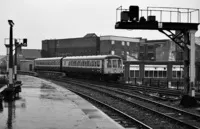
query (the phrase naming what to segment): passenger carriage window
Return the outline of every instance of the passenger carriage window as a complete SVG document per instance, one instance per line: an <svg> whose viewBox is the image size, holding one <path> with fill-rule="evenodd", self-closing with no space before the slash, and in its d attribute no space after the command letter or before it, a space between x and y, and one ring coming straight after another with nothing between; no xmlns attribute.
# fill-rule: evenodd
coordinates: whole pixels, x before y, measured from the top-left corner
<svg viewBox="0 0 200 129"><path fill-rule="evenodd" d="M74 65L72 63L74 62L70 61L70 66Z"/></svg>
<svg viewBox="0 0 200 129"><path fill-rule="evenodd" d="M94 66L97 67L97 61L95 59L94 64Z"/></svg>
<svg viewBox="0 0 200 129"><path fill-rule="evenodd" d="M118 68L122 68L122 62L119 58L118 63Z"/></svg>
<svg viewBox="0 0 200 129"><path fill-rule="evenodd" d="M145 77L149 77L149 71L145 71Z"/></svg>
<svg viewBox="0 0 200 129"><path fill-rule="evenodd" d="M94 67L94 60L92 60L92 67Z"/></svg>
<svg viewBox="0 0 200 129"><path fill-rule="evenodd" d="M74 61L73 61L73 65L74 67L76 62Z"/></svg>
<svg viewBox="0 0 200 129"><path fill-rule="evenodd" d="M162 73L164 72L162 71L158 71L158 77L163 77Z"/></svg>
<svg viewBox="0 0 200 129"><path fill-rule="evenodd" d="M113 62L113 68L117 68L117 60L112 60Z"/></svg>
<svg viewBox="0 0 200 129"><path fill-rule="evenodd" d="M108 60L107 67L107 68L111 68L111 60Z"/></svg>
<svg viewBox="0 0 200 129"><path fill-rule="evenodd" d="M87 60L87 66L89 66L89 60Z"/></svg>
<svg viewBox="0 0 200 129"><path fill-rule="evenodd" d="M71 66L74 66L74 62L73 60Z"/></svg>
<svg viewBox="0 0 200 129"><path fill-rule="evenodd" d="M158 71L154 71L154 77L157 78L158 76Z"/></svg>
<svg viewBox="0 0 200 129"><path fill-rule="evenodd" d="M97 67L100 67L100 61L98 59L97 63Z"/></svg>
<svg viewBox="0 0 200 129"><path fill-rule="evenodd" d="M84 60L82 60L82 66L84 66Z"/></svg>
<svg viewBox="0 0 200 129"><path fill-rule="evenodd" d="M91 68L92 64L91 60L89 60L89 61L89 65Z"/></svg>
<svg viewBox="0 0 200 129"><path fill-rule="evenodd" d="M149 77L153 77L153 71L150 71L149 76Z"/></svg>
<svg viewBox="0 0 200 129"><path fill-rule="evenodd" d="M71 65L69 66L73 66L73 61L71 61Z"/></svg>
<svg viewBox="0 0 200 129"><path fill-rule="evenodd" d="M167 71L163 71L163 77L167 77Z"/></svg>
<svg viewBox="0 0 200 129"><path fill-rule="evenodd" d="M81 66L81 61L79 59L78 64L78 66Z"/></svg>

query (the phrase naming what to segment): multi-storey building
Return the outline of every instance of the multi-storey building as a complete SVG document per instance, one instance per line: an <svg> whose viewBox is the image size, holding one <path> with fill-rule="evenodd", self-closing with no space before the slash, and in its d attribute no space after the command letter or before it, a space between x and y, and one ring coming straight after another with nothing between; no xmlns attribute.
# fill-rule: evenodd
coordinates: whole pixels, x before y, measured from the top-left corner
<svg viewBox="0 0 200 129"><path fill-rule="evenodd" d="M113 54L121 56L124 60L133 60L138 59L139 48L139 44L141 40L141 38L122 37L118 36L101 36L99 37L95 34L87 34L86 36L79 38L60 39L48 40L43 40L42 43L42 56L45 57L64 56L73 56L92 55L93 55Z"/></svg>

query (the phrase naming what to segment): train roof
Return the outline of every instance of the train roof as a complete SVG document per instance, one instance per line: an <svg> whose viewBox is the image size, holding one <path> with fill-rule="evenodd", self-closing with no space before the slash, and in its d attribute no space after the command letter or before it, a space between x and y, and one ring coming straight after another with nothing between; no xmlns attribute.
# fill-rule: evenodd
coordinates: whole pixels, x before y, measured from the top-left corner
<svg viewBox="0 0 200 129"><path fill-rule="evenodd" d="M120 56L114 55L92 55L90 56L72 56L62 58L64 59L100 59L111 58L115 57L116 58L122 58Z"/></svg>
<svg viewBox="0 0 200 129"><path fill-rule="evenodd" d="M63 58L64 59L100 59L111 58L115 57L116 58L122 58L120 56L114 55L93 55L89 56L69 56L62 58L64 57L57 57L43 58L39 58L35 59L36 61L41 60L59 60Z"/></svg>
<svg viewBox="0 0 200 129"><path fill-rule="evenodd" d="M49 58L37 58L35 59L36 61L41 60L58 60L64 57L51 57Z"/></svg>

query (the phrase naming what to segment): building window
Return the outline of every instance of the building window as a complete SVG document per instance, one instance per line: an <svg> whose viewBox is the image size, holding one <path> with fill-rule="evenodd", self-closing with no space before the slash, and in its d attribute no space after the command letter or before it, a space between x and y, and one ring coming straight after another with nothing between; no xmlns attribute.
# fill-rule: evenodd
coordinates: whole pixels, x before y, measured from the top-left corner
<svg viewBox="0 0 200 129"><path fill-rule="evenodd" d="M130 46L130 42L127 42L127 46Z"/></svg>
<svg viewBox="0 0 200 129"><path fill-rule="evenodd" d="M123 42L122 40L122 46L126 45L125 44L124 40Z"/></svg>
<svg viewBox="0 0 200 129"><path fill-rule="evenodd" d="M111 50L111 54L114 55L115 53L114 49L112 52Z"/></svg>
<svg viewBox="0 0 200 129"><path fill-rule="evenodd" d="M122 51L121 54L124 55L124 51Z"/></svg>
<svg viewBox="0 0 200 129"><path fill-rule="evenodd" d="M129 55L129 52L127 50L127 55Z"/></svg>
<svg viewBox="0 0 200 129"><path fill-rule="evenodd" d="M114 45L115 43L115 41L111 41L111 44Z"/></svg>
<svg viewBox="0 0 200 129"><path fill-rule="evenodd" d="M139 78L140 76L139 70L130 70L130 74L129 72L131 78Z"/></svg>

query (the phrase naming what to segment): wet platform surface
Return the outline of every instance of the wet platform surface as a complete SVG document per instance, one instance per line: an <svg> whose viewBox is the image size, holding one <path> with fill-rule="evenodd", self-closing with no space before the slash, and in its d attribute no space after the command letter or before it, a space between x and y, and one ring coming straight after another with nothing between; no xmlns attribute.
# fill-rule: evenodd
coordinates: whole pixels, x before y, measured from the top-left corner
<svg viewBox="0 0 200 129"><path fill-rule="evenodd" d="M3 111L0 111L0 129L124 129L120 125L111 119L106 115L98 109L88 102L72 92L57 85L48 81L34 77L22 75L18 77L23 83L22 87L22 91L19 99L13 102L3 102Z"/></svg>

